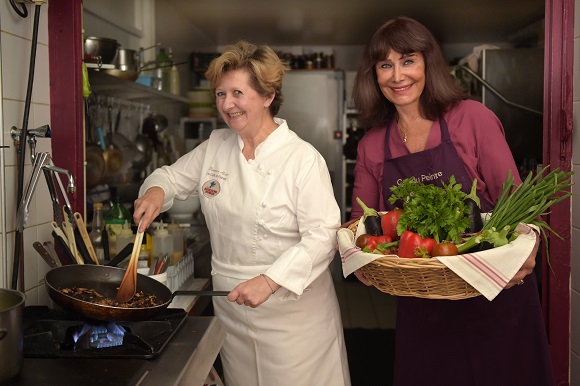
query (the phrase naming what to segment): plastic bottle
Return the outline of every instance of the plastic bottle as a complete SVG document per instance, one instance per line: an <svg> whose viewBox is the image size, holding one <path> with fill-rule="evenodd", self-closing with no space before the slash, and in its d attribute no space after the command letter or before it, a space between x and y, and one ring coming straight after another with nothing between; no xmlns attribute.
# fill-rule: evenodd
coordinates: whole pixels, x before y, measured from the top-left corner
<svg viewBox="0 0 580 386"><path fill-rule="evenodd" d="M116 236L115 248L117 252L120 252L124 247L130 243L135 241L135 235L132 230L130 223L126 221L120 233Z"/></svg>
<svg viewBox="0 0 580 386"><path fill-rule="evenodd" d="M169 91L173 94L176 95L180 95L180 80L179 71L175 65L175 64L171 67L170 76L170 87Z"/></svg>
<svg viewBox="0 0 580 386"><path fill-rule="evenodd" d="M172 223L167 226L168 231L173 239L173 254L170 259L169 266L176 265L180 261L184 254L184 243L185 237L183 231L178 223Z"/></svg>
<svg viewBox="0 0 580 386"><path fill-rule="evenodd" d="M91 232L89 233L89 237L96 254L98 261L105 261L104 255L104 251L102 241L102 233L105 224L102 210L103 204L99 202L93 203L93 214Z"/></svg>
<svg viewBox="0 0 580 386"><path fill-rule="evenodd" d="M105 216L105 228L108 234L109 246L110 254L111 258L115 256L117 251L121 249L116 249L116 241L117 237L121 232L126 221L127 222L131 222L131 215L121 202L119 197L116 197L115 201Z"/></svg>
<svg viewBox="0 0 580 386"><path fill-rule="evenodd" d="M152 238L152 248L151 259L162 258L166 253L171 257L173 254L173 239L169 233L168 230L163 227L162 223L155 232Z"/></svg>

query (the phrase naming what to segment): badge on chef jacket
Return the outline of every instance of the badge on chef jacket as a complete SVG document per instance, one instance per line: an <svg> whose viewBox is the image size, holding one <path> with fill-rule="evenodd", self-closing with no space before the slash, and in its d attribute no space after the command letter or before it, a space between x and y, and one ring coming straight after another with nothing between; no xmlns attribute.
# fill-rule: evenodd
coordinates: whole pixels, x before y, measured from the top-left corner
<svg viewBox="0 0 580 386"><path fill-rule="evenodd" d="M218 194L219 194L221 188L219 182L216 180L211 180L207 181L203 184L202 189L203 195L207 198L213 198Z"/></svg>

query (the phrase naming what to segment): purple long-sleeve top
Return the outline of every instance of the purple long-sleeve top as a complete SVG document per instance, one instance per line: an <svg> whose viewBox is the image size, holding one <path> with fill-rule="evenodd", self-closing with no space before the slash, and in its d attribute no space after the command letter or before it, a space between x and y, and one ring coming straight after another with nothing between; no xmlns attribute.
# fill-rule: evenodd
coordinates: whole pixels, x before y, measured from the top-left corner
<svg viewBox="0 0 580 386"><path fill-rule="evenodd" d="M505 134L502 124L494 113L481 103L470 100L464 100L444 115L452 141L461 159L470 178L478 180L477 192L480 197L485 197L490 203L495 203L501 194L502 186L510 169L516 184L521 182L515 162L505 138ZM384 195L391 192L383 192L382 183L386 126L370 129L359 142L356 164L354 171L354 181L351 218L362 217L363 211L356 201L357 196L368 206L381 211L385 211ZM399 134L394 121L390 132L389 147L393 158L410 154ZM441 129L438 119L433 124L424 150L433 148L441 144Z"/></svg>

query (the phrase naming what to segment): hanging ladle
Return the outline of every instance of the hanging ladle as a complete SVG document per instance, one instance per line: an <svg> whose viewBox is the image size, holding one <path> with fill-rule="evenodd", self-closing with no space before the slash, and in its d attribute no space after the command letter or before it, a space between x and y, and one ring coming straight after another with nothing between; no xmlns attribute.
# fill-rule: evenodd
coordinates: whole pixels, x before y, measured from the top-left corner
<svg viewBox="0 0 580 386"><path fill-rule="evenodd" d="M131 300L134 296L136 292L137 282L137 275L138 257L140 253L140 250L144 233L143 231L137 231L129 263L122 281L117 293L116 298L117 302L121 303L125 303ZM141 227L141 223L140 221L138 228L139 230Z"/></svg>

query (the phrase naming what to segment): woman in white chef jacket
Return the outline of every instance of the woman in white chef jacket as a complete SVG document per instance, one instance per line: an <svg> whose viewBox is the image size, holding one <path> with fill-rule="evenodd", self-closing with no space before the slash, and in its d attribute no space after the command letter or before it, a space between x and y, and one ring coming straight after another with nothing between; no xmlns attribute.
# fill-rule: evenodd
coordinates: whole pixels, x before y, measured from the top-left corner
<svg viewBox="0 0 580 386"><path fill-rule="evenodd" d="M339 306L328 266L335 255L336 231L340 225L340 216L325 161L315 148L297 136L283 119L275 118L283 100L281 91L282 79L287 68L272 49L241 41L226 48L221 56L213 60L205 74L215 92L217 108L230 129L214 130L209 139L171 165L158 168L145 180L135 204L134 219L136 223L142 220L141 230L147 228L157 215L171 207L173 200L198 195L211 237L212 255L212 279L214 289L231 291L227 297L213 297L215 313L225 326L227 334L221 353L226 385L252 386L351 385Z"/></svg>

